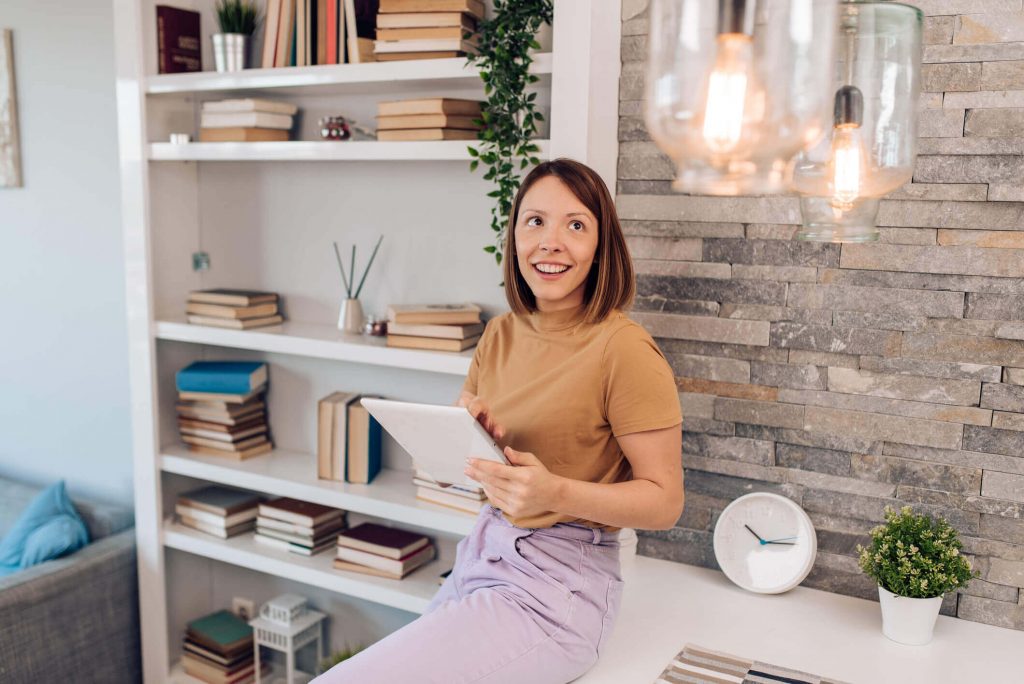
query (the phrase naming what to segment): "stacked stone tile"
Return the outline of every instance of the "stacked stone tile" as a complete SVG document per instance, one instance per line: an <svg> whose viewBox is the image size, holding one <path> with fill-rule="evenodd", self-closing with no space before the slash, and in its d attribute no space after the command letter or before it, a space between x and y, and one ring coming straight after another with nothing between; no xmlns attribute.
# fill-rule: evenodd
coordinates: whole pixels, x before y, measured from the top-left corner
<svg viewBox="0 0 1024 684"><path fill-rule="evenodd" d="M774 491L793 498L807 510L818 530L818 560L805 585L877 600L877 590L857 566L855 548L883 518L883 506L904 504L947 517L962 534L965 551L982 576L943 602L943 614L1024 630L1024 325L1024 13L1019 2L1000 0L918 0L926 15L917 165L913 182L883 200L879 217L881 240L875 245L804 243L792 240L801 218L795 197L687 197L671 192L672 164L651 141L643 123L643 84L648 26L646 0L624 0L617 203L637 269L638 295L632 316L653 334L676 370L684 416L683 458L687 504L675 529L640 532L639 553L715 568L711 537L717 516L732 499L752 490Z"/></svg>

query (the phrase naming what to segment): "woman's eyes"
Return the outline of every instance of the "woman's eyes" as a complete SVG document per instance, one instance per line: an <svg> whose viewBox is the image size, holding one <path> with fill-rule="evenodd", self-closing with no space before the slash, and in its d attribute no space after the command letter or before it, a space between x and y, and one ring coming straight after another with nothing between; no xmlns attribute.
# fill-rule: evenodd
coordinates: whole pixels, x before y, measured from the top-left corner
<svg viewBox="0 0 1024 684"><path fill-rule="evenodd" d="M578 221L574 221L569 225L578 225L580 229L575 232L585 229L585 225L583 222L576 220ZM527 225L535 225L530 222L535 220L539 220L541 218L537 216L534 216L527 219Z"/></svg>

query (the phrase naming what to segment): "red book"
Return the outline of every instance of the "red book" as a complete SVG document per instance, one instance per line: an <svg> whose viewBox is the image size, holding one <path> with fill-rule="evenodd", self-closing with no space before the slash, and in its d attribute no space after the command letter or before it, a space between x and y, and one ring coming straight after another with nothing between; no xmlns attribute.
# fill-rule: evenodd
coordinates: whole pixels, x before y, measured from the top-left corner
<svg viewBox="0 0 1024 684"><path fill-rule="evenodd" d="M163 5L156 5L157 19L158 73L196 72L201 70L201 50L200 13Z"/></svg>
<svg viewBox="0 0 1024 684"><path fill-rule="evenodd" d="M338 8L339 0L327 0L326 15L326 64L338 64Z"/></svg>

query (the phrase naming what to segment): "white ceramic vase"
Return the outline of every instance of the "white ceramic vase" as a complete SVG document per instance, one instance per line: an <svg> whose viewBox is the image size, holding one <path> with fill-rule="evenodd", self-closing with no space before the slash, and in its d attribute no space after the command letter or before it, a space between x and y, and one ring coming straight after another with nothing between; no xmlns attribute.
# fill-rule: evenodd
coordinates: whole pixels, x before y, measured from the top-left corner
<svg viewBox="0 0 1024 684"><path fill-rule="evenodd" d="M337 325L338 329L346 333L359 334L363 332L364 318L363 310L360 301L356 298L345 298L341 303Z"/></svg>
<svg viewBox="0 0 1024 684"><path fill-rule="evenodd" d="M909 645L923 645L930 642L942 602L943 596L928 598L914 598L895 595L879 585L879 597L882 615L883 633L890 640Z"/></svg>

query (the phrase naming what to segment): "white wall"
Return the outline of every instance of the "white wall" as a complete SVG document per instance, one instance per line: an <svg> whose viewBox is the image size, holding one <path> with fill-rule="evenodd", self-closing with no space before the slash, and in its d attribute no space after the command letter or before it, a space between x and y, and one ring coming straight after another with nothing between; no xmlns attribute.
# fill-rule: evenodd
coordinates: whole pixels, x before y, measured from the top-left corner
<svg viewBox="0 0 1024 684"><path fill-rule="evenodd" d="M120 220L112 13L110 0L2 0L0 26L13 30L24 188L0 190L0 296L4 302L0 330L0 474L43 485L65 477L70 493L131 505L132 495L123 264Z"/></svg>

